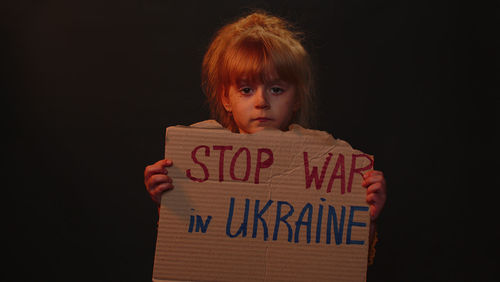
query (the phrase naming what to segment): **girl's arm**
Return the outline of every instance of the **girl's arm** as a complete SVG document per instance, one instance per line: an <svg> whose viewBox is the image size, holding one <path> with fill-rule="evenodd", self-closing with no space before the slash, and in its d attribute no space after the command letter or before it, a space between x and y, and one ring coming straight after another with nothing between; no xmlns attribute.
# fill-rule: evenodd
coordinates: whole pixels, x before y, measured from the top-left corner
<svg viewBox="0 0 500 282"><path fill-rule="evenodd" d="M381 171L371 170L363 175L364 180L361 185L367 189L366 201L370 206L370 218L371 220L369 238L369 264L372 264L375 253L375 245L378 239L376 229L376 221L380 214L385 204L386 200L386 181L382 172Z"/></svg>

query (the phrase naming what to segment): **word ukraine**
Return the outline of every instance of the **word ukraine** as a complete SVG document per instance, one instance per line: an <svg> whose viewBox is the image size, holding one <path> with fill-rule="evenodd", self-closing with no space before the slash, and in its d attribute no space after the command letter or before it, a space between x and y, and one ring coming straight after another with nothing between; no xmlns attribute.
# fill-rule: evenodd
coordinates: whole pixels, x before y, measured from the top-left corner
<svg viewBox="0 0 500 282"><path fill-rule="evenodd" d="M283 234L288 242L299 243L301 235L305 241L309 244L313 238L315 243L321 243L323 236L325 244L332 244L332 239L336 245L344 244L349 245L364 245L365 241L352 239L352 231L353 227L367 228L366 223L355 221L355 214L362 212L368 213L369 208L365 206L351 206L347 208L344 205L336 209L331 205L325 206L321 203L317 205L317 210L312 203L306 203L300 210L298 217L294 216L296 209L292 204L286 201L280 201L268 200L262 207L260 200L253 200L253 212L251 212L252 200L245 199L243 216L239 215L238 223L234 224L233 220L236 201L234 197L231 197L228 212L226 224L226 235L231 238L241 237L245 238L250 231L252 239L259 237L266 241L271 239L274 241L278 240L279 234ZM200 215L191 215L188 232L192 233L196 225L195 232L206 233L213 216L207 216L205 221ZM348 215L346 231L345 233L344 228L348 210ZM267 222L266 218L271 218L271 222ZM325 198L321 198L322 203L326 201ZM271 213L270 217L265 213ZM249 214L252 214L251 220ZM249 228L250 223L253 225Z"/></svg>

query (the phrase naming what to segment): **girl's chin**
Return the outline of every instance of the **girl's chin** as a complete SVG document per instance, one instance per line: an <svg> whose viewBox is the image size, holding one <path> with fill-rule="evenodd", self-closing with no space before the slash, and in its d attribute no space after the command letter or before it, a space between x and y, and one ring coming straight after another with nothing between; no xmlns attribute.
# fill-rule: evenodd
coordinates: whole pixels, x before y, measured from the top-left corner
<svg viewBox="0 0 500 282"><path fill-rule="evenodd" d="M248 129L244 130L240 128L240 130L239 128L240 133L247 134L251 134L259 132L265 130L280 130L280 129L273 126L257 126L259 127L255 127Z"/></svg>

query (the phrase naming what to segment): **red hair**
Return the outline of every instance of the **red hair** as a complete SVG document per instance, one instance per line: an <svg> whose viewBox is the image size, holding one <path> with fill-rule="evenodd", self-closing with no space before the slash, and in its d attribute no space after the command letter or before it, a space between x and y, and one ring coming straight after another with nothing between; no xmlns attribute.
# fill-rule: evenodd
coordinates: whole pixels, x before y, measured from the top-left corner
<svg viewBox="0 0 500 282"><path fill-rule="evenodd" d="M228 95L229 87L234 84L240 79L244 78L250 81L267 82L277 78L295 85L296 100L299 105L299 110L295 112L292 122L308 127L313 97L313 85L311 65L309 56L301 43L301 33L293 32L289 23L282 19L259 12L251 14L221 28L217 33L209 47L203 61L202 70L202 87L210 105L212 116L225 127L237 133L238 129L232 117L225 109L222 102L222 95Z"/></svg>

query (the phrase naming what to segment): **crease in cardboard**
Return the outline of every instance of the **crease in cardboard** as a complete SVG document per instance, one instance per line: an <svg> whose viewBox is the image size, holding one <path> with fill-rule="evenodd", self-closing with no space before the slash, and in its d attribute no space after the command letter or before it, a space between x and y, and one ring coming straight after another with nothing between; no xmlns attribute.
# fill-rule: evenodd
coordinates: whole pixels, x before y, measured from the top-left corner
<svg viewBox="0 0 500 282"><path fill-rule="evenodd" d="M270 248L271 246L268 244L266 244L265 253L264 260L265 258L264 267L264 281L268 281L269 272L269 268L268 266L269 262ZM268 194L268 199L272 199L272 189L269 189ZM270 214L267 214L267 217L268 223L271 216ZM272 188L271 186L270 188Z"/></svg>
<svg viewBox="0 0 500 282"><path fill-rule="evenodd" d="M298 153L293 155L293 157L288 166L285 170L279 173L271 173L271 177L269 178L268 182L270 182L276 177L284 176L288 176L290 175L297 170L300 171L303 169L302 163L296 160L301 156L300 152ZM319 160L323 161L326 156L327 155L337 147L335 146L331 146L309 157L308 158L310 162L314 162Z"/></svg>
<svg viewBox="0 0 500 282"><path fill-rule="evenodd" d="M275 178L284 176L288 176L292 175L294 171L301 169L301 168L298 164L297 166L286 170L282 172L279 172L272 174L266 182L268 183L266 184L270 184Z"/></svg>

